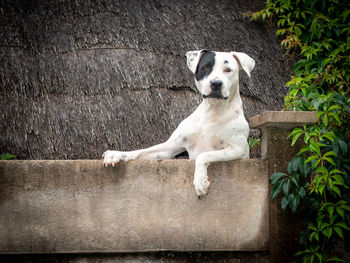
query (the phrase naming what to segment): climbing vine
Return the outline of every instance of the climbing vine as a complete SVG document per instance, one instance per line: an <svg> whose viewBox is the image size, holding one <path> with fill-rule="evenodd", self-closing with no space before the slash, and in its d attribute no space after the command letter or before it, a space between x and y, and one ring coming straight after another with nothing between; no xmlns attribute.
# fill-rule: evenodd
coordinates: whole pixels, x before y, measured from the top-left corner
<svg viewBox="0 0 350 263"><path fill-rule="evenodd" d="M288 136L293 147L297 142L302 141L304 145L295 157L289 162L286 173L279 172L272 174L270 181L272 185L271 196L273 200L281 195L281 206L283 210L289 209L293 212L300 212L303 217L303 229L299 237L299 250L295 254L296 260L303 262L316 262L343 261L334 254L334 248L339 240L345 240L345 245L350 231L350 152L349 148L350 132L350 1L336 0L268 0L264 9L257 12L248 14L252 20L264 20L277 24L276 36L281 39L281 44L289 55L297 57L297 61L293 69L294 74L286 85L290 89L285 99L285 109L296 111L316 111L318 121L313 125L296 128Z"/></svg>

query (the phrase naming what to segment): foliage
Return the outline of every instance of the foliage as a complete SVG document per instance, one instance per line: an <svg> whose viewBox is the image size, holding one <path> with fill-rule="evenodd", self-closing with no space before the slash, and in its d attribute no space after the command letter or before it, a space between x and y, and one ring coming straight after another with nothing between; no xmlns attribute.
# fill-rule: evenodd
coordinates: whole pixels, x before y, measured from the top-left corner
<svg viewBox="0 0 350 263"><path fill-rule="evenodd" d="M295 255L303 262L343 261L339 258L331 255L337 241L345 238L345 234L350 232L350 194L349 190L350 182L350 153L349 149L350 131L350 90L349 86L350 78L350 2L338 0L271 0L266 3L265 9L249 15L254 20L269 20L277 25L276 35L281 39L281 45L286 49L288 54L297 56L298 60L293 69L294 75L287 84L289 91L285 99L285 106L287 110L305 111L317 111L317 123L309 127L296 128L289 135L292 147L298 141L302 141L305 145L293 159L289 162L286 173L279 172L272 175L270 179L272 186L271 194L273 199L282 194L281 205L283 211L289 207L293 212L299 212L303 214L304 227L299 239L300 250Z"/></svg>
<svg viewBox="0 0 350 263"><path fill-rule="evenodd" d="M250 149L254 149L256 147L260 147L261 141L261 139L260 138L256 138L252 136L248 138L248 142L249 146Z"/></svg>
<svg viewBox="0 0 350 263"><path fill-rule="evenodd" d="M16 155L8 154L10 153L4 153L6 154L1 154L0 159L0 160L4 160L15 159L16 157Z"/></svg>
<svg viewBox="0 0 350 263"><path fill-rule="evenodd" d="M260 147L261 143L261 139L256 137L257 136L252 136L248 138L248 142L250 151L250 158L260 158L261 154Z"/></svg>

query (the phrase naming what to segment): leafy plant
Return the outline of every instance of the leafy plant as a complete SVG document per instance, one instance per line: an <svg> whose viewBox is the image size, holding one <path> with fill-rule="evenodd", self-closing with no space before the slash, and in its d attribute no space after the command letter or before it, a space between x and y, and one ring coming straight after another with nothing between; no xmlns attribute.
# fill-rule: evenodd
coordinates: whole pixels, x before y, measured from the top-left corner
<svg viewBox="0 0 350 263"><path fill-rule="evenodd" d="M260 158L261 154L260 149L261 139L253 136L252 136L248 138L248 142L250 151L250 158Z"/></svg>
<svg viewBox="0 0 350 263"><path fill-rule="evenodd" d="M350 230L350 190L350 153L349 149L350 129L350 2L338 0L268 0L264 10L248 14L253 20L268 20L277 25L276 35L281 39L281 44L286 50L288 54L298 56L299 60L295 64L293 70L294 74L286 85L290 89L285 99L285 110L304 111L317 111L317 123L311 126L294 129L289 135L292 147L301 139L305 145L289 163L287 169L287 173L278 172L273 174L269 180L272 185L271 196L273 200L281 194L281 206L283 210L289 209L294 212L298 211L303 214L304 227L299 239L300 250L295 254L302 262L320 262L343 261L331 254L337 241L346 238L344 233Z"/></svg>
<svg viewBox="0 0 350 263"><path fill-rule="evenodd" d="M261 141L261 139L260 138L250 137L248 139L249 148L252 149L256 147L260 147Z"/></svg>
<svg viewBox="0 0 350 263"><path fill-rule="evenodd" d="M16 155L8 154L10 153L4 153L6 154L1 154L0 159L0 160L4 160L15 159L16 157Z"/></svg>

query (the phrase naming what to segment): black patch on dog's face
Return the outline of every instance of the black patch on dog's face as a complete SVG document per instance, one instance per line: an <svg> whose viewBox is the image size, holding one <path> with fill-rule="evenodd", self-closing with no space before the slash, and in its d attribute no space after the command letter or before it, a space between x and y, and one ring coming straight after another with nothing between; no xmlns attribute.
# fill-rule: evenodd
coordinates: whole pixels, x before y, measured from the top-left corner
<svg viewBox="0 0 350 263"><path fill-rule="evenodd" d="M199 63L198 63L195 75L196 80L198 81L203 79L211 73L215 63L215 52L205 50L201 52L205 52L201 57Z"/></svg>

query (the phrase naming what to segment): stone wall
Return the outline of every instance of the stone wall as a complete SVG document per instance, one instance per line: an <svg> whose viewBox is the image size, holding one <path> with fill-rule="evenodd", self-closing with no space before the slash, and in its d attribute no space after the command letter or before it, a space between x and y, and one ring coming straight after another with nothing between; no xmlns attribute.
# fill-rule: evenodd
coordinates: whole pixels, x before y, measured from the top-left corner
<svg viewBox="0 0 350 263"><path fill-rule="evenodd" d="M194 161L184 160L144 161L138 160L119 165L115 168L104 168L101 161L87 160L65 161L0 161L0 253L105 253L161 251L267 251L269 226L268 221L268 201L267 168L265 160L254 159L212 164L208 172L212 182L210 194L203 199L197 199L193 185Z"/></svg>

